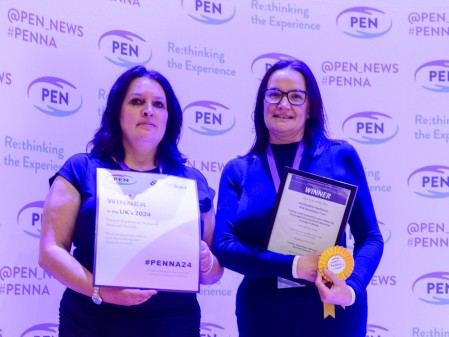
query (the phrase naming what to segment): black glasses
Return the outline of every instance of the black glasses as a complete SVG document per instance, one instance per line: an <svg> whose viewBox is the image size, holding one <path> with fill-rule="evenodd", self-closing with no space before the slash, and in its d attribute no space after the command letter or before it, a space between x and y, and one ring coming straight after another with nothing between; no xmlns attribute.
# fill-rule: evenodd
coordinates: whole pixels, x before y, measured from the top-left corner
<svg viewBox="0 0 449 337"><path fill-rule="evenodd" d="M292 105L298 106L304 104L308 94L307 92L299 89L293 90L286 92L284 92L276 88L266 89L265 91L264 98L265 102L272 104L279 104L282 100L284 96L287 96L288 101Z"/></svg>

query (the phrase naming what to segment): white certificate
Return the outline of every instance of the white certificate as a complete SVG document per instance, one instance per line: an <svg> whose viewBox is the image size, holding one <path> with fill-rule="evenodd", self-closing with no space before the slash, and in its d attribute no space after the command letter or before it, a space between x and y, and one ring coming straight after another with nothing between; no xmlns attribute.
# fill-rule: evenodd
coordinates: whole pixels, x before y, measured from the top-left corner
<svg viewBox="0 0 449 337"><path fill-rule="evenodd" d="M94 286L105 286L163 290L168 291L199 292L200 244L200 217L196 180L167 175L103 169L98 168L97 173L97 213L94 270Z"/></svg>
<svg viewBox="0 0 449 337"><path fill-rule="evenodd" d="M322 251L339 243L344 231L350 213L357 189L356 186L324 177L286 167L280 188L278 193L274 210L271 230L269 234L268 249L277 252L302 256L315 251Z"/></svg>

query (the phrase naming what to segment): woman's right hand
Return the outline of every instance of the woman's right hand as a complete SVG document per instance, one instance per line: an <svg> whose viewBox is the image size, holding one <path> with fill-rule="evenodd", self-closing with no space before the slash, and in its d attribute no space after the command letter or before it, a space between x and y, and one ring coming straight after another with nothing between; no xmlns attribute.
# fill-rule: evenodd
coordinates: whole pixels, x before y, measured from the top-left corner
<svg viewBox="0 0 449 337"><path fill-rule="evenodd" d="M319 252L313 252L300 257L296 267L297 267L296 272L299 278L312 282L315 282L317 274L318 261L320 254Z"/></svg>
<svg viewBox="0 0 449 337"><path fill-rule="evenodd" d="M157 294L157 290L140 289L120 288L100 287L100 295L104 302L112 304L127 306L139 305L147 301L153 296Z"/></svg>

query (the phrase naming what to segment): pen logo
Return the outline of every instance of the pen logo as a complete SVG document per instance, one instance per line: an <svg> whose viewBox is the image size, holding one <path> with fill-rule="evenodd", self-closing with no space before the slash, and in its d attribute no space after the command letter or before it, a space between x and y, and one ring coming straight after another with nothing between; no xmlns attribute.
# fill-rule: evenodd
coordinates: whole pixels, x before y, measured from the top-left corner
<svg viewBox="0 0 449 337"><path fill-rule="evenodd" d="M17 216L17 221L18 225L22 227L24 232L28 235L35 238L39 238L41 233L42 223L42 215L43 211L44 201L36 201L27 204L20 209Z"/></svg>
<svg viewBox="0 0 449 337"><path fill-rule="evenodd" d="M123 174L114 174L107 177L108 181L113 184L124 185L132 185L136 183L136 181L133 177Z"/></svg>
<svg viewBox="0 0 449 337"><path fill-rule="evenodd" d="M209 101L203 100L205 101L198 101L188 104L183 111L185 124L188 125L188 129L196 133L207 136L218 136L226 133L233 129L236 123L236 117L230 112L229 108L224 105L217 102Z"/></svg>
<svg viewBox="0 0 449 337"><path fill-rule="evenodd" d="M378 221L379 228L381 232L382 237L385 245L390 241L391 237L392 236L391 227L387 226L384 222L380 221Z"/></svg>
<svg viewBox="0 0 449 337"><path fill-rule="evenodd" d="M82 105L83 101L80 93L74 85L63 79L49 76L47 77L40 77L31 82L27 90L28 98L34 103L33 106L43 113L57 117L64 117L69 116L79 111Z"/></svg>
<svg viewBox="0 0 449 337"><path fill-rule="evenodd" d="M449 93L449 60L434 60L426 63L422 65L416 70L414 75L415 79L421 86L423 88L430 91L441 93Z"/></svg>
<svg viewBox="0 0 449 337"><path fill-rule="evenodd" d="M291 55L280 53L267 53L261 55L254 59L251 65L251 69L252 73L256 75L257 79L260 81L263 77L267 70L274 64L279 61L284 60L294 60L295 58Z"/></svg>
<svg viewBox="0 0 449 337"><path fill-rule="evenodd" d="M381 221L378 221L378 225L385 245L387 245L391 238L392 234L390 226L389 226L385 223ZM355 240L350 230L349 226L345 230L347 248L353 252Z"/></svg>
<svg viewBox="0 0 449 337"><path fill-rule="evenodd" d="M449 166L434 165L430 165L418 169L411 173L407 181L409 187L413 188L415 193L420 196L434 199L443 198L449 197Z"/></svg>
<svg viewBox="0 0 449 337"><path fill-rule="evenodd" d="M213 25L217 25L224 24L230 21L235 17L236 11L235 6L231 6L228 1L213 1L209 0L205 1L201 0L182 0L181 3L182 8L188 13L188 16L197 21L206 24Z"/></svg>
<svg viewBox="0 0 449 337"><path fill-rule="evenodd" d="M58 324L48 323L43 323L41 324L35 325L29 328L23 332L20 336L21 337L28 337L43 336L54 337L58 336L58 330L59 326Z"/></svg>
<svg viewBox="0 0 449 337"><path fill-rule="evenodd" d="M393 337L392 333L386 328L378 325L371 324L367 324L367 332L366 337Z"/></svg>
<svg viewBox="0 0 449 337"><path fill-rule="evenodd" d="M203 334L200 335L203 336L211 336L218 337L222 335L225 331L225 329L221 326L217 324L213 323L201 322L200 329Z"/></svg>
<svg viewBox="0 0 449 337"><path fill-rule="evenodd" d="M398 126L391 117L383 113L377 112L367 111L353 114L343 122L342 129L345 134L349 134L352 141L363 144L375 145L387 142L396 136L398 132Z"/></svg>
<svg viewBox="0 0 449 337"><path fill-rule="evenodd" d="M413 283L412 288L412 292L416 295L418 299L424 302L429 304L440 305L449 305L449 272L442 272L434 272L426 274L420 277Z"/></svg>
<svg viewBox="0 0 449 337"><path fill-rule="evenodd" d="M379 37L388 33L392 26L392 21L386 14L386 13L378 9L370 7L353 7L343 11L337 16L336 23L339 28L346 34L353 37L367 39Z"/></svg>
<svg viewBox="0 0 449 337"><path fill-rule="evenodd" d="M145 65L152 59L152 51L150 47L143 38L136 34L131 32L120 30L113 30L105 33L101 36L98 42L98 47L99 49L107 60L116 65L127 68L131 68L137 65Z"/></svg>

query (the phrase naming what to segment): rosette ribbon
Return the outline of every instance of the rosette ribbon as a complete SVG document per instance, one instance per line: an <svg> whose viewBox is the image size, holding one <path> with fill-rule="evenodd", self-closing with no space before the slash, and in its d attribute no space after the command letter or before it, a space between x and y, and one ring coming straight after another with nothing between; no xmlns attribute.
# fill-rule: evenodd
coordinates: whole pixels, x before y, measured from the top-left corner
<svg viewBox="0 0 449 337"><path fill-rule="evenodd" d="M343 280L346 280L351 274L354 268L354 261L353 257L349 251L345 248L340 246L332 246L321 253L318 263L318 269L320 273L324 280L331 282L331 281L324 273L324 268L326 268L334 273L338 277ZM323 302L324 318L330 316L335 318L335 308L334 304L326 303Z"/></svg>

